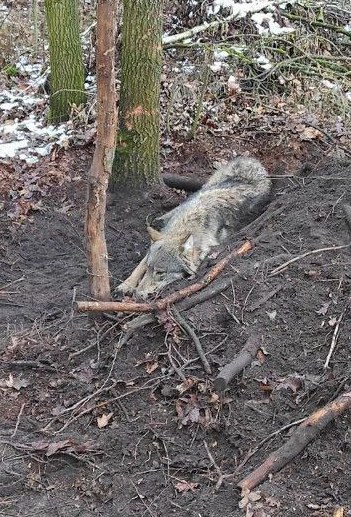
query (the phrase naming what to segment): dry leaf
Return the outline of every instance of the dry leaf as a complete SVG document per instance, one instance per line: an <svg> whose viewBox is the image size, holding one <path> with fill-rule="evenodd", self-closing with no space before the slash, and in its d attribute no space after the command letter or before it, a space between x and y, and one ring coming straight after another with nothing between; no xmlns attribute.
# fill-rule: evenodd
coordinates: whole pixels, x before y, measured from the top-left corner
<svg viewBox="0 0 351 517"><path fill-rule="evenodd" d="M337 318L336 317L332 317L328 322L329 326L331 326L331 327L335 326L337 322Z"/></svg>
<svg viewBox="0 0 351 517"><path fill-rule="evenodd" d="M188 491L194 492L196 488L198 488L200 483L188 482L184 480L182 480L176 484L175 485L176 490L181 493L190 492Z"/></svg>
<svg viewBox="0 0 351 517"><path fill-rule="evenodd" d="M291 389L291 391L295 394L302 387L304 378L301 376L297 374L293 375L290 375L284 378L282 378L278 379L278 383L275 389L278 391L278 390L285 389Z"/></svg>
<svg viewBox="0 0 351 517"><path fill-rule="evenodd" d="M322 316L326 315L327 312L330 305L330 302L325 302L327 303L323 303L321 308L315 312L317 313L315 314L324 315Z"/></svg>
<svg viewBox="0 0 351 517"><path fill-rule="evenodd" d="M113 415L112 411L111 413L107 414L104 414L97 418L97 424L100 429L106 427L108 424Z"/></svg>
<svg viewBox="0 0 351 517"><path fill-rule="evenodd" d="M260 364L264 364L266 360L266 354L260 349L259 349L256 355L256 357L258 361Z"/></svg>
<svg viewBox="0 0 351 517"><path fill-rule="evenodd" d="M334 510L333 517L344 517L345 514L344 513L345 508L341 507L339 507Z"/></svg>
<svg viewBox="0 0 351 517"><path fill-rule="evenodd" d="M157 361L153 361L151 362L147 362L145 366L145 369L148 374L150 374L155 371L158 367L159 366Z"/></svg>
<svg viewBox="0 0 351 517"><path fill-rule="evenodd" d="M319 138L323 135L322 134L319 130L312 127L305 127L303 131L302 131L300 135L301 139L306 141L310 141L314 139Z"/></svg>

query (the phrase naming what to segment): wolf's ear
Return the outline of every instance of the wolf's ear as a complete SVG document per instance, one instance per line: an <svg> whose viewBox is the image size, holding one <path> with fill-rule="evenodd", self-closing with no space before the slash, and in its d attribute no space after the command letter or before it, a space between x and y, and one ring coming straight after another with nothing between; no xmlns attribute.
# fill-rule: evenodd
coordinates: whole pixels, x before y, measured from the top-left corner
<svg viewBox="0 0 351 517"><path fill-rule="evenodd" d="M194 238L192 234L191 234L182 245L182 251L185 256L188 257L192 255L194 248Z"/></svg>
<svg viewBox="0 0 351 517"><path fill-rule="evenodd" d="M193 235L190 235L183 244L181 248L181 252L184 257L186 261L190 266L190 268L196 271L196 265L198 258L198 251L195 246L194 239Z"/></svg>
<svg viewBox="0 0 351 517"><path fill-rule="evenodd" d="M152 242L155 242L162 239L163 238L162 233L155 229L150 226L147 226L147 231L149 235Z"/></svg>

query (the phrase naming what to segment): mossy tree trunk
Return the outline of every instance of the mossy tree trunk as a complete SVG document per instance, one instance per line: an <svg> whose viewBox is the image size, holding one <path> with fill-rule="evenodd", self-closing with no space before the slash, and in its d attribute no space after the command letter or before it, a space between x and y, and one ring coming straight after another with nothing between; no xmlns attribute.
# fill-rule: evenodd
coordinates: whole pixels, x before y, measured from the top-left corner
<svg viewBox="0 0 351 517"><path fill-rule="evenodd" d="M49 121L54 123L63 121L69 118L72 103L78 106L85 103L86 97L84 90L84 84L85 80L84 73L83 54L80 40L78 4L77 0L45 0L45 8L49 39L50 66L51 68Z"/></svg>
<svg viewBox="0 0 351 517"><path fill-rule="evenodd" d="M113 172L110 185L112 190L116 190L120 185L138 188L155 183L159 181L160 127L160 85L162 65L162 0L124 0L122 35L121 64L121 87L119 109L119 127Z"/></svg>

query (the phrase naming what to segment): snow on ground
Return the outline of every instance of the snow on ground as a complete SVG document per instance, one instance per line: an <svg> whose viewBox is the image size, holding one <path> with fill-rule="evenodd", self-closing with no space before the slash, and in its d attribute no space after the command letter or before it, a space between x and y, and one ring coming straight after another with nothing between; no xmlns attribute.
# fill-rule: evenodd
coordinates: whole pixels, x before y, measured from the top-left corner
<svg viewBox="0 0 351 517"><path fill-rule="evenodd" d="M0 90L0 161L7 162L14 159L24 161L29 165L37 163L41 157L46 156L53 150L54 146L65 148L72 144L84 143L93 136L94 130L90 125L90 131L83 131L82 127L76 126L71 121L55 125L47 124L46 120L49 98L44 92L43 87L48 75L48 68L44 69L41 63L31 63L24 55L16 65L16 69L21 79L17 86L13 86L11 90ZM95 78L89 75L86 80L86 89L88 93L95 95Z"/></svg>

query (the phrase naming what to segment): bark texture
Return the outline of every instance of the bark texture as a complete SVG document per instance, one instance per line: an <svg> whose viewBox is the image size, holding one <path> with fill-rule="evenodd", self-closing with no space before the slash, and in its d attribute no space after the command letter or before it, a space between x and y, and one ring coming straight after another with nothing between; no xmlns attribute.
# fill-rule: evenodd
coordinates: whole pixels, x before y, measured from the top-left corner
<svg viewBox="0 0 351 517"><path fill-rule="evenodd" d="M49 38L50 64L51 68L49 121L55 123L67 120L69 117L72 104L79 105L84 104L86 100L86 96L84 92L84 84L85 80L84 73L83 55L80 41L78 5L77 0L45 0L45 7Z"/></svg>
<svg viewBox="0 0 351 517"><path fill-rule="evenodd" d="M115 73L116 16L117 0L98 0L97 9L97 43L96 54L97 76L97 104L98 112L96 145L92 164L89 175L87 209L86 214L86 234L90 297L100 301L107 301L111 300L108 267L108 256L105 235L106 192L112 167L115 147L115 139L117 123Z"/></svg>
<svg viewBox="0 0 351 517"><path fill-rule="evenodd" d="M124 0L122 35L121 66L121 87L119 109L119 130L111 186L112 190L116 190L120 185L137 188L159 182L160 122L160 84L162 64L162 0Z"/></svg>

